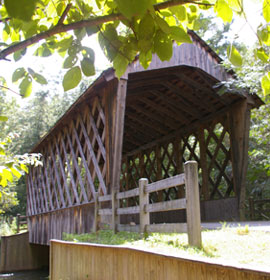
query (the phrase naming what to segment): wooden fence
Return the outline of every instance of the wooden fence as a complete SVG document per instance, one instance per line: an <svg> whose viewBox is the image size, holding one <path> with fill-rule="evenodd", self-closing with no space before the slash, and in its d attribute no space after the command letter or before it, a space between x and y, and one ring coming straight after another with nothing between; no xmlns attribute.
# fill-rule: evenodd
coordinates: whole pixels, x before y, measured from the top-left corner
<svg viewBox="0 0 270 280"><path fill-rule="evenodd" d="M19 214L17 214L17 233L19 233L22 225L25 225L27 228L27 216L23 216Z"/></svg>
<svg viewBox="0 0 270 280"><path fill-rule="evenodd" d="M251 220L262 219L270 220L270 199L260 199L262 200L250 198L249 201L250 218Z"/></svg>
<svg viewBox="0 0 270 280"><path fill-rule="evenodd" d="M200 207L199 195L198 174L198 169L197 162L193 161L189 161L185 163L185 173L149 184L147 179L143 178L139 180L139 187L125 192L116 192L114 196L108 195L98 197L96 194L94 231L98 231L101 217L99 216L112 215L112 226L115 231L135 231L143 233L144 232L188 232L189 245L201 247L201 230ZM181 209L186 209L187 223L169 224L150 224L150 213L155 212L178 210ZM179 199L154 203L149 203L149 194L155 192L171 188L177 186L185 187L186 197ZM140 225L126 225L120 224L120 215L125 215L127 214L139 214L140 218ZM124 200L131 197L139 197L139 205L130 207L120 207L120 200ZM101 203L109 202L111 201L112 208L101 208Z"/></svg>
<svg viewBox="0 0 270 280"><path fill-rule="evenodd" d="M256 270L250 266L246 265L225 264L220 261L216 263L211 259L191 259L161 254L119 246L113 246L81 243L65 242L56 240L52 240L50 250L50 280L66 280L70 279L75 280L87 279L96 280L171 280L205 280L212 279L235 280L270 280L270 269L265 272Z"/></svg>

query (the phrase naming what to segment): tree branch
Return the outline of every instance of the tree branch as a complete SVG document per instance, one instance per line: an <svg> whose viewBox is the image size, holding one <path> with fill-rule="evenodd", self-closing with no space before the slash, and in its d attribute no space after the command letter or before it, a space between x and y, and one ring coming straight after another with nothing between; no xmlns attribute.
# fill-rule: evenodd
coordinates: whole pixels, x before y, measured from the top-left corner
<svg viewBox="0 0 270 280"><path fill-rule="evenodd" d="M73 30L80 29L86 27L97 26L109 22L117 20L123 20L126 18L122 14L118 13L114 13L109 15L101 16L68 24L58 24L50 29L44 32L42 32L34 36L23 41L13 45L5 49L0 52L0 60L5 59L8 55L25 48L42 40L53 36L53 35ZM213 4L204 3L190 0L170 0L165 2L159 3L154 5L154 9L157 11L171 7L186 4L191 4L212 6ZM59 22L65 13L64 12L59 21Z"/></svg>
<svg viewBox="0 0 270 280"><path fill-rule="evenodd" d="M2 85L0 85L0 88L10 91L15 94L20 96L21 98L22 96L22 95L7 87Z"/></svg>
<svg viewBox="0 0 270 280"><path fill-rule="evenodd" d="M72 5L70 2L66 7L64 11L59 20L57 25L62 25L68 13L72 6Z"/></svg>

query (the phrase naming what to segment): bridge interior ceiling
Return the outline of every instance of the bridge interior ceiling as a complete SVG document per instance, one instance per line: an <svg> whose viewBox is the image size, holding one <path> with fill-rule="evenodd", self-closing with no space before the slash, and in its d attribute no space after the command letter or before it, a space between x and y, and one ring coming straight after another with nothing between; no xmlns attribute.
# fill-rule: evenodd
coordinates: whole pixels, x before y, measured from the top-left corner
<svg viewBox="0 0 270 280"><path fill-rule="evenodd" d="M235 196L232 175L229 119L228 113L234 104L245 98L239 94L219 94L215 87L218 81L204 72L194 67L182 66L168 69L162 69L131 74L129 75L126 104L121 183L121 189L126 190L138 187L138 180L144 176L152 182L178 174L183 172L183 163L188 160L196 160L199 165L199 174L201 198L207 200ZM182 188L173 188L168 191L162 191L151 195L150 199L154 201L171 200L185 196ZM139 204L134 198L126 201L130 206Z"/></svg>

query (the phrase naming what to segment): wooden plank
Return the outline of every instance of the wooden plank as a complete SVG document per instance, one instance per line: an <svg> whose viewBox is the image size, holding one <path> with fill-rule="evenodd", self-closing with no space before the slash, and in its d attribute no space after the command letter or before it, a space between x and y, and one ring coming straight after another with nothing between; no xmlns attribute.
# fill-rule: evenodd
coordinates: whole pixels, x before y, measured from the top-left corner
<svg viewBox="0 0 270 280"><path fill-rule="evenodd" d="M155 212L168 211L173 210L186 209L186 199L184 198L180 199L174 200L154 203L148 204L146 205L145 210L147 212Z"/></svg>
<svg viewBox="0 0 270 280"><path fill-rule="evenodd" d="M47 213L49 210L48 204L49 202L47 197L46 186L44 180L44 175L42 171L42 169L43 168L39 167L40 171L41 175L40 173L41 178L41 182L43 189L44 194L45 210Z"/></svg>
<svg viewBox="0 0 270 280"><path fill-rule="evenodd" d="M72 204L71 198L70 196L69 189L67 184L67 180L65 172L63 165L62 160L58 146L57 141L55 141L56 154L57 152L60 167L60 171L62 175L64 186L67 196L69 206L73 205Z"/></svg>
<svg viewBox="0 0 270 280"><path fill-rule="evenodd" d="M72 187L73 193L74 196L77 204L81 203L80 202L77 191L77 187L74 180L74 175L71 168L70 163L70 161L68 157L64 142L63 138L62 136L60 140L61 144L61 147L64 153L65 160L67 167L67 169L70 175L70 182Z"/></svg>
<svg viewBox="0 0 270 280"><path fill-rule="evenodd" d="M146 226L146 227L147 232L151 232L168 233L186 233L187 231L187 224L185 223L169 223L167 224L151 224Z"/></svg>
<svg viewBox="0 0 270 280"><path fill-rule="evenodd" d="M116 198L118 199L131 198L129 197L139 196L139 188L135 188L133 189L132 189L128 191L121 192L116 194Z"/></svg>
<svg viewBox="0 0 270 280"><path fill-rule="evenodd" d="M112 227L114 232L118 231L117 230L116 224L119 223L118 219L116 216L117 213L116 210L118 207L119 202L116 198L116 193L120 188L120 176L121 172L122 152L124 129L125 106L126 102L127 80L121 79L118 81L118 85L116 95L116 104L115 111L113 144L112 149L112 165L111 182L112 192L111 190L112 196L112 207L113 211L112 220Z"/></svg>
<svg viewBox="0 0 270 280"><path fill-rule="evenodd" d="M28 186L30 194L31 195L30 198L32 202L32 214L36 214L37 212L36 206L36 202L33 189L32 178L32 168L30 165L29 169L28 182Z"/></svg>
<svg viewBox="0 0 270 280"><path fill-rule="evenodd" d="M204 200L208 200L209 198L209 182L208 178L209 174L208 171L207 160L206 155L207 149L206 145L205 140L204 128L202 126L199 130L199 137L200 155L200 164L202 172L202 191Z"/></svg>
<svg viewBox="0 0 270 280"><path fill-rule="evenodd" d="M59 175L58 172L56 165L56 162L53 151L52 152L52 147L53 146L49 145L49 149L52 160L53 167L55 176L57 181L58 189L60 196L61 201L62 203L62 207L66 208L66 203L64 199L62 187L61 187L62 185L60 181Z"/></svg>
<svg viewBox="0 0 270 280"><path fill-rule="evenodd" d="M99 196L98 199L99 202L111 201L112 199L111 195L110 194L108 195Z"/></svg>
<svg viewBox="0 0 270 280"><path fill-rule="evenodd" d="M75 168L77 173L77 177L79 181L80 185L84 200L84 202L88 202L88 200L85 190L80 173L80 171L78 165L76 156L74 152L73 147L68 131L66 131L66 134L68 142L70 149L71 154L73 159L73 164Z"/></svg>
<svg viewBox="0 0 270 280"><path fill-rule="evenodd" d="M98 212L99 215L112 215L112 209L108 208L102 208L104 209L99 209Z"/></svg>
<svg viewBox="0 0 270 280"><path fill-rule="evenodd" d="M84 125L82 120L81 116L79 116L80 126L81 124L82 131L84 135L86 142L91 158L92 161L95 167L95 170L97 174L99 181L101 187L104 194L108 193L107 192L105 184L95 155L93 148L91 144ZM85 167L87 169L86 171L90 185L92 193L94 196L95 190L93 183L92 178L86 164ZM75 128L76 127L73 127L73 131L74 131L78 146L80 151L80 142L77 136L76 137L77 134ZM84 159L85 163L87 162Z"/></svg>
<svg viewBox="0 0 270 280"><path fill-rule="evenodd" d="M99 133L94 120L92 114L89 112L90 123L94 133L94 137L95 137L98 143L99 147L99 148L101 151L102 157L103 155L104 160L106 160L106 153L105 149L103 145L103 142L99 135Z"/></svg>
<svg viewBox="0 0 270 280"><path fill-rule="evenodd" d="M146 189L145 191L149 193L162 190L167 189L174 186L177 186L185 184L185 173L181 174L158 181L147 185Z"/></svg>
<svg viewBox="0 0 270 280"><path fill-rule="evenodd" d="M86 175L88 179L88 183L89 182L92 194L93 198L96 191L95 188L93 181L93 180L89 171L87 162L85 158L81 144L76 130L73 121L72 123L73 130L73 134L75 137L76 141L79 151L83 164L85 169ZM88 135L87 137L87 133L85 136L86 142L90 141L89 140ZM83 124L84 130L82 127L82 131L83 130L85 134L86 133L85 129L84 125ZM81 124L81 117L79 117L80 121ZM90 145L90 142L89 143Z"/></svg>
<svg viewBox="0 0 270 280"><path fill-rule="evenodd" d="M50 206L50 210L54 210L54 206L53 203L51 190L50 185L48 174L47 167L47 154L43 153L44 161L43 167L45 174L46 186L48 193Z"/></svg>
<svg viewBox="0 0 270 280"><path fill-rule="evenodd" d="M150 224L150 217L149 212L147 212L146 213L145 208L149 202L149 193L145 191L148 183L148 179L144 178L141 178L139 181L139 200L140 206L139 204L140 218L140 233L142 233L146 232L146 225Z"/></svg>
<svg viewBox="0 0 270 280"><path fill-rule="evenodd" d="M119 208L116 210L117 214L117 215L132 214L136 214L140 212L140 207L138 206L132 206L130 207L123 208Z"/></svg>
<svg viewBox="0 0 270 280"><path fill-rule="evenodd" d="M138 225L122 224L118 224L117 227L117 231L124 231L131 232L135 232L139 233L140 231L140 226Z"/></svg>
<svg viewBox="0 0 270 280"><path fill-rule="evenodd" d="M188 233L188 241L191 246L201 247L202 243L201 236L201 227L200 204L199 190L198 179L198 166L197 162L193 161L187 161L184 166L185 170L186 182L186 198L187 202L186 206Z"/></svg>
<svg viewBox="0 0 270 280"><path fill-rule="evenodd" d="M59 209L60 207L59 201L58 200L58 196L56 191L55 182L53 178L53 174L50 162L51 162L51 158L48 162L48 169L50 177L51 184L52 186L55 199L56 205L56 209Z"/></svg>

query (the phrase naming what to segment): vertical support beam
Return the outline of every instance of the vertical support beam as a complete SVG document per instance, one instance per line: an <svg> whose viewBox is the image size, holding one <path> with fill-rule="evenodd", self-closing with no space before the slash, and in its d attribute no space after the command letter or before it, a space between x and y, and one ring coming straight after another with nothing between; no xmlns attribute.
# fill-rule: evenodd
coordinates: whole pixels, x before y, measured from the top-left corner
<svg viewBox="0 0 270 280"><path fill-rule="evenodd" d="M179 137L177 137L173 144L174 146L174 159L176 163L176 174L179 174L183 173L183 154L182 143L182 139ZM185 191L183 187L181 186L179 187L178 188L178 198L184 198L185 196Z"/></svg>
<svg viewBox="0 0 270 280"><path fill-rule="evenodd" d="M150 223L150 214L149 212L145 212L145 207L148 203L149 205L149 193L146 192L146 187L148 183L148 179L145 178L141 178L139 181L139 196L140 214L140 233L144 233L146 230L146 225L149 225Z"/></svg>
<svg viewBox="0 0 270 280"><path fill-rule="evenodd" d="M114 122L113 131L113 145L112 156L113 154L112 163L113 161L112 168L112 180L111 178L112 186L111 192L112 196L112 228L115 233L117 230L117 224L119 224L119 218L117 215L117 210L119 202L116 198L116 193L119 191L120 187L121 164L122 160L122 151L124 128L125 106L126 100L127 80L121 78L118 82L118 85L116 95L116 101Z"/></svg>
<svg viewBox="0 0 270 280"><path fill-rule="evenodd" d="M232 158L233 178L234 188L236 192L238 199L238 204L239 216L240 220L245 220L245 209L246 187L246 177L248 162L248 144L249 140L250 118L250 106L247 100L245 100L234 107L231 111L229 117L229 123Z"/></svg>
<svg viewBox="0 0 270 280"><path fill-rule="evenodd" d="M93 232L95 232L95 233L99 230L99 226L100 218L98 211L99 211L99 202L98 198L99 196L98 192L96 192L94 197L95 201L94 217Z"/></svg>
<svg viewBox="0 0 270 280"><path fill-rule="evenodd" d="M184 166L185 172L186 197L187 202L186 203L187 221L188 235L188 239L189 245L194 246L201 247L201 228L200 205L199 191L198 176L198 165L196 161L187 161Z"/></svg>
<svg viewBox="0 0 270 280"><path fill-rule="evenodd" d="M199 136L200 156L200 164L202 172L202 192L204 200L208 200L209 198L209 181L207 163L207 158L206 156L207 150L204 132L204 128L202 127L200 127L199 132Z"/></svg>

